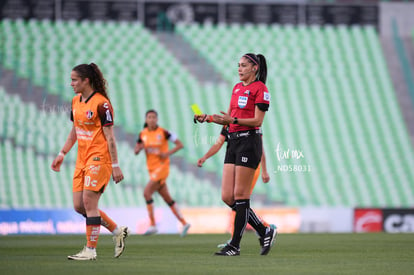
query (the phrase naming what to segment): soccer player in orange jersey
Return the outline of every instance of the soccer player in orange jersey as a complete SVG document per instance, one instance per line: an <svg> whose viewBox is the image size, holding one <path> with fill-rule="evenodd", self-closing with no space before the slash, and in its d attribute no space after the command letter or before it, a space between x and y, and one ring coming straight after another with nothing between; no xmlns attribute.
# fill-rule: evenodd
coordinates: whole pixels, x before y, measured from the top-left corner
<svg viewBox="0 0 414 275"><path fill-rule="evenodd" d="M99 199L104 191L112 175L113 180L118 184L124 177L118 163L117 150L115 138L113 131L113 109L107 94L106 82L99 68L95 63L90 64L81 64L73 68L71 74L71 86L76 94L72 100L71 120L73 121L73 126L62 149L51 165L54 171L58 172L66 154L72 148L76 141L78 142L78 151L76 165L73 180L73 201L75 210L86 217L86 231L87 243L83 250L74 255L68 256L69 260L96 260L96 250L101 224L112 232L115 245L115 252L114 257L118 258L124 250L125 246L124 240L128 235L128 227L120 227L104 212L98 208Z"/></svg>
<svg viewBox="0 0 414 275"><path fill-rule="evenodd" d="M205 155L198 160L197 165L201 168L206 160L214 155L220 150L224 143L228 141L228 126L223 126L222 130L219 136L216 141L205 154ZM267 169L265 154L264 149L261 157L261 161L255 172L253 180L251 186L251 193L252 193L261 172L262 177L262 181L265 183L269 182L270 178ZM261 219L262 224L267 227L276 228L275 224L268 224L265 220ZM235 214L235 209L232 209L231 216L233 221ZM218 247L222 248L227 244L219 244ZM233 233L233 228L230 228L229 232Z"/></svg>
<svg viewBox="0 0 414 275"><path fill-rule="evenodd" d="M149 235L157 233L152 196L154 192L158 192L164 200L169 206L171 210L183 226L181 233L182 238L186 235L190 227L190 224L186 222L176 205L169 192L166 184L166 180L169 174L169 167L170 161L169 156L183 148L182 142L178 139L176 135L158 126L158 116L156 110L150 110L146 112L144 129L140 132L134 151L137 156L143 148L145 150L147 161L147 166L150 178L144 190L144 197L146 201L150 221L150 225L144 235ZM169 149L168 141L174 142L175 146L171 149Z"/></svg>

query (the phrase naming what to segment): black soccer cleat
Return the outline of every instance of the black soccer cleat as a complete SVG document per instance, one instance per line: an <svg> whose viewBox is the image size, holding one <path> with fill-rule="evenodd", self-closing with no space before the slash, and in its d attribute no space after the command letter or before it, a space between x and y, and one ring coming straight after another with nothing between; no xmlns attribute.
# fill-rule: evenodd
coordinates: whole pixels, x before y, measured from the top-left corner
<svg viewBox="0 0 414 275"><path fill-rule="evenodd" d="M277 230L269 227L267 232L264 236L259 239L259 241L262 247L260 255L267 255L272 247L277 235Z"/></svg>
<svg viewBox="0 0 414 275"><path fill-rule="evenodd" d="M230 244L228 244L218 252L215 253L215 255L222 256L239 256L240 254L240 249L235 247L232 245Z"/></svg>

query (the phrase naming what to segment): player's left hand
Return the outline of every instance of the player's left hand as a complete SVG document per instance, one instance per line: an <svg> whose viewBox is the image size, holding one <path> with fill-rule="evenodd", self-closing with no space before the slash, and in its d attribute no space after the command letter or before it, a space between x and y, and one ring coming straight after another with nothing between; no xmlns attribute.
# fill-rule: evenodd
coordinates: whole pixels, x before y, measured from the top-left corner
<svg viewBox="0 0 414 275"><path fill-rule="evenodd" d="M206 159L203 157L201 158L197 161L197 165L198 167L202 167L202 166Z"/></svg>
<svg viewBox="0 0 414 275"><path fill-rule="evenodd" d="M117 183L121 182L124 178L123 174L120 168L121 167L113 167L112 170L112 177L115 183Z"/></svg>
<svg viewBox="0 0 414 275"><path fill-rule="evenodd" d="M64 159L64 156L63 155L60 155L56 156L56 157L52 163L51 168L53 171L58 172L60 171L60 167Z"/></svg>
<svg viewBox="0 0 414 275"><path fill-rule="evenodd" d="M266 172L268 171L262 171L262 179L264 183L268 183L270 181L270 177L268 173Z"/></svg>
<svg viewBox="0 0 414 275"><path fill-rule="evenodd" d="M169 157L169 153L167 152L161 152L159 155L161 159L165 159Z"/></svg>

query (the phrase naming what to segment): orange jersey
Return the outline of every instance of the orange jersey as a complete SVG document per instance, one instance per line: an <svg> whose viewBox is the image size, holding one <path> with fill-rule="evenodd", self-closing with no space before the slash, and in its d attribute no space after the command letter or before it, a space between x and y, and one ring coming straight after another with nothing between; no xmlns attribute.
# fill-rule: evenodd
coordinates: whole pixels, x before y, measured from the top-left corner
<svg viewBox="0 0 414 275"><path fill-rule="evenodd" d="M161 159L160 153L168 152L169 148L168 142L169 140L173 142L176 140L176 137L166 130L158 126L157 129L151 131L147 128L145 128L139 133L138 143L143 143L146 154L147 160L147 167L149 171L153 171L162 166L169 166L170 161L169 157Z"/></svg>
<svg viewBox="0 0 414 275"><path fill-rule="evenodd" d="M88 165L101 164L105 163L108 164L112 163L106 139L103 132L103 127L113 125L113 110L109 100L99 93L94 92L88 99L81 101L81 95L76 95L72 100L72 109L71 116L76 132L78 144L78 153L76 167L81 168Z"/></svg>

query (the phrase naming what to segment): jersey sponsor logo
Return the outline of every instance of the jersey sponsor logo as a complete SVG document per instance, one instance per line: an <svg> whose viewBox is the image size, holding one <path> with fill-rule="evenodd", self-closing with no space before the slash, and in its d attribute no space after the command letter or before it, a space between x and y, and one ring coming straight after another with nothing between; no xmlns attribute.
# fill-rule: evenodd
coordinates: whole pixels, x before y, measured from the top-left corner
<svg viewBox="0 0 414 275"><path fill-rule="evenodd" d="M92 140L92 137L94 132L92 131L90 131L84 130L78 127L75 128L76 132L77 138L83 140Z"/></svg>
<svg viewBox="0 0 414 275"><path fill-rule="evenodd" d="M145 150L147 154L153 154L157 155L160 154L160 149L156 147L147 147Z"/></svg>
<svg viewBox="0 0 414 275"><path fill-rule="evenodd" d="M89 168L91 174L97 175L99 173L101 166L99 165L90 165Z"/></svg>
<svg viewBox="0 0 414 275"><path fill-rule="evenodd" d="M93 116L93 112L90 110L89 109L86 113L86 117L89 119L91 119Z"/></svg>
<svg viewBox="0 0 414 275"><path fill-rule="evenodd" d="M270 93L266 92L264 92L263 100L264 99L266 101L270 101Z"/></svg>
<svg viewBox="0 0 414 275"><path fill-rule="evenodd" d="M239 96L238 100L238 104L239 108L243 108L247 105L248 97L244 96Z"/></svg>

